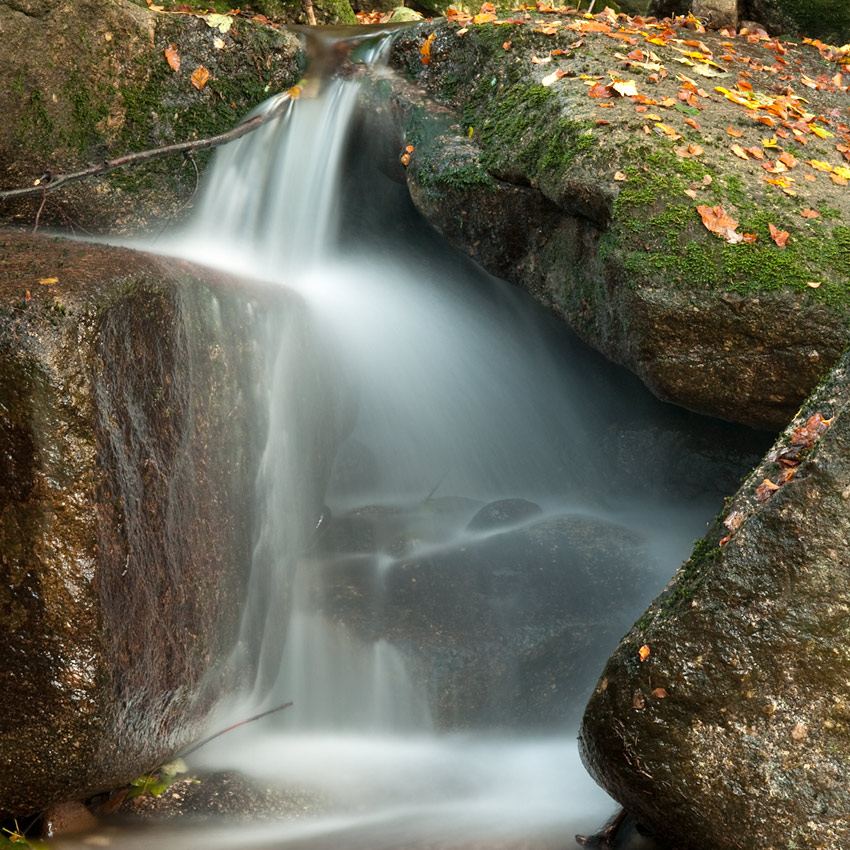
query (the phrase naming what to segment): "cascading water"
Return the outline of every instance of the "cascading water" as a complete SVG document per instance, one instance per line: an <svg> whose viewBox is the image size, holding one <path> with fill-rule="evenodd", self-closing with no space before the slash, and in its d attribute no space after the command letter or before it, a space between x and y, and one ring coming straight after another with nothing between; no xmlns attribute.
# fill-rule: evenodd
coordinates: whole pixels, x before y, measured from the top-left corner
<svg viewBox="0 0 850 850"><path fill-rule="evenodd" d="M197 753L198 767L235 768L268 782L317 794L322 814L286 820L159 838L174 847L314 845L341 848L435 846L569 846L573 832L590 830L613 806L584 774L574 750L575 722L592 680L622 633L686 555L729 481L694 483L694 462L704 461L703 479L720 473L711 453L712 428L651 399L634 378L601 362L526 298L449 249L413 212L406 190L354 156L369 140L350 135L359 95L356 81L330 80L318 96L296 100L285 115L218 153L192 228L162 250L295 290L305 302L313 333L334 363L335 388L292 394L293 375L306 369L286 328L270 320L263 343L269 365L267 442L257 484L260 520L244 635L262 635L260 677L247 703L231 709L238 718L290 698L296 706L264 722L232 732ZM310 472L316 448L292 411L328 398L349 417L348 435L337 449L333 475L323 494ZM651 570L607 579L605 569L623 569L636 551ZM317 521L317 495L330 529L317 541L304 532ZM614 538L627 552L619 561L598 547ZM569 557L557 575L550 565L568 551ZM604 604L614 598L616 617Z"/></svg>

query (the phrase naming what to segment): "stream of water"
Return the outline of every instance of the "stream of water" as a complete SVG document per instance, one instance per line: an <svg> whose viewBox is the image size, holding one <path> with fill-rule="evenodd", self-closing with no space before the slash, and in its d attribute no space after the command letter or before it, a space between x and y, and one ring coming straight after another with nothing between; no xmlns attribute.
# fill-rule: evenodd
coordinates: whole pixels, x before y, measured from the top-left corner
<svg viewBox="0 0 850 850"><path fill-rule="evenodd" d="M291 457L310 453L310 435L297 433L283 388L288 370L298 369L273 322L264 330L270 423L257 488L261 516L246 631L266 633L258 683L223 711L218 723L291 699L295 707L223 736L191 758L195 770L235 770L291 795L291 806L271 817L103 833L115 847L331 847L345 850L414 847L571 847L573 833L593 831L615 808L584 772L575 750L576 721L593 680L618 639L679 565L744 468L721 447L729 432L656 401L628 373L604 363L522 293L490 276L449 247L416 215L405 188L384 175L362 154L370 140L354 134L358 82L326 81L318 97L298 99L283 117L218 152L190 230L155 248L294 290L307 305L312 329L336 362L337 399L350 419L323 496L329 531L313 546L298 531L316 520L298 500L311 470ZM518 557L505 567L494 554L553 539L570 549L577 529L585 529L564 575L531 594ZM609 568L618 571L639 551L643 571L595 584L607 567L584 562L602 537L622 539L628 555ZM481 524L481 509L497 500L515 514L506 527ZM561 636L552 670L526 669ZM557 670L585 670L581 683L561 694ZM568 633L575 637L580 664L562 647ZM292 587L286 607L268 589ZM478 571L467 585L464 570Z"/></svg>

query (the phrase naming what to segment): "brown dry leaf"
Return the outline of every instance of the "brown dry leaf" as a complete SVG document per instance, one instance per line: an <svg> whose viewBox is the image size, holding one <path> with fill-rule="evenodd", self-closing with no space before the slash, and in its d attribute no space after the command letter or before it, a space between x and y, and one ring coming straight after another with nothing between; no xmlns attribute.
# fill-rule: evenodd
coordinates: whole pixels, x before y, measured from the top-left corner
<svg viewBox="0 0 850 850"><path fill-rule="evenodd" d="M810 219L815 219L821 217L820 213L813 209L807 208L802 210L800 214L803 218Z"/></svg>
<svg viewBox="0 0 850 850"><path fill-rule="evenodd" d="M614 173L614 180L620 182L627 180L627 175L622 172L618 171Z"/></svg>
<svg viewBox="0 0 850 850"><path fill-rule="evenodd" d="M190 78L191 83L197 90L202 90L210 78L210 72L203 66L198 66L192 74Z"/></svg>
<svg viewBox="0 0 850 850"><path fill-rule="evenodd" d="M681 158L690 158L691 154L686 146L682 145L683 146L674 146L673 150L676 155Z"/></svg>
<svg viewBox="0 0 850 850"><path fill-rule="evenodd" d="M736 511L732 511L723 522L723 525L734 532L741 526L745 518L744 512Z"/></svg>
<svg viewBox="0 0 850 850"><path fill-rule="evenodd" d="M730 150L738 157L747 161L750 159L746 151L741 145L737 144L730 145Z"/></svg>
<svg viewBox="0 0 850 850"><path fill-rule="evenodd" d="M652 692L653 696L660 699L667 698L668 694L666 690L661 687L657 687Z"/></svg>
<svg viewBox="0 0 850 850"><path fill-rule="evenodd" d="M700 205L696 208L699 213L706 229L716 234L731 244L735 244L743 241L743 237L736 230L738 222L726 213L720 205L713 207Z"/></svg>
<svg viewBox="0 0 850 850"><path fill-rule="evenodd" d="M634 692L633 697L633 707L638 710L643 709L645 705L645 697L639 690Z"/></svg>
<svg viewBox="0 0 850 850"><path fill-rule="evenodd" d="M730 125L726 130L727 134L733 137L738 138L742 137L743 133Z"/></svg>
<svg viewBox="0 0 850 850"><path fill-rule="evenodd" d="M761 484L756 489L755 494L758 501L766 501L775 491L779 489L779 485L775 484L769 479L765 478Z"/></svg>
<svg viewBox="0 0 850 850"><path fill-rule="evenodd" d="M502 46L505 51L509 50L512 44L512 40L511 42L510 40L503 43Z"/></svg>
<svg viewBox="0 0 850 850"><path fill-rule="evenodd" d="M691 155L696 157L701 155L705 152L701 145L695 144L689 144L688 149Z"/></svg>
<svg viewBox="0 0 850 850"><path fill-rule="evenodd" d="M769 229L771 238L777 246L783 248L786 246L790 233L787 231L779 230L773 223L769 223Z"/></svg>
<svg viewBox="0 0 850 850"><path fill-rule="evenodd" d="M793 431L791 439L791 445L800 445L806 448L811 448L819 437L827 430L832 423L833 419L824 419L821 413L817 412L810 417L803 426L799 426Z"/></svg>
<svg viewBox="0 0 850 850"><path fill-rule="evenodd" d="M649 657L650 653L650 649L648 645L645 644L639 648L638 654L641 662L643 662Z"/></svg>
<svg viewBox="0 0 850 850"><path fill-rule="evenodd" d="M171 69L176 72L180 71L181 60L177 50L177 44L172 43L164 50L165 57Z"/></svg>
<svg viewBox="0 0 850 850"><path fill-rule="evenodd" d="M696 191L692 189L687 189L683 191L686 195L695 200L698 196L697 191Z"/></svg>

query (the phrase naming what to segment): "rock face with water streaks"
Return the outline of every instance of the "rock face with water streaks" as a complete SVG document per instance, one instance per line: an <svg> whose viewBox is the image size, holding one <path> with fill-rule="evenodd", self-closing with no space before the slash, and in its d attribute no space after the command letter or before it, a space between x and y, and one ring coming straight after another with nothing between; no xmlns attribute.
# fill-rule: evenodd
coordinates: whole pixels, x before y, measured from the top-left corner
<svg viewBox="0 0 850 850"><path fill-rule="evenodd" d="M592 18L531 12L483 16L484 22L461 20L422 24L397 39L392 63L405 74L382 103L402 133L396 151L412 146L405 177L415 204L439 231L494 273L525 288L610 359L630 367L660 397L700 412L760 427L779 428L787 422L823 373L837 360L847 340L850 303L846 295L849 198L844 182L840 134L850 132L843 118L850 103L846 87L805 82L839 71L839 55L817 47L696 31L688 20L659 26L605 12ZM733 220L725 238L704 226L699 207L710 217L720 210ZM680 61L696 44L704 62L689 69ZM794 64L783 95L775 91L777 73ZM636 94L619 95L610 81L633 82ZM823 116L816 124L797 127L801 114ZM734 91L741 70L746 70L745 88ZM772 141L768 125L782 132ZM740 156L729 149L738 139Z"/></svg>
<svg viewBox="0 0 850 850"><path fill-rule="evenodd" d="M266 416L258 397L260 358L256 349L257 320L264 313L298 313L295 301L180 262L126 250L4 233L0 238L0 624L0 680L4 697L0 717L0 814L19 816L120 785L155 767L197 735L214 700L234 679L224 663L234 641L253 545L251 500ZM313 383L322 357L310 356L301 381Z"/></svg>
<svg viewBox="0 0 850 850"><path fill-rule="evenodd" d="M622 642L608 663L588 707L580 736L584 761L597 780L641 822L682 848L724 850L755 846L777 850L819 850L847 846L850 836L847 757L850 752L850 560L850 356L845 355L727 506L725 515Z"/></svg>

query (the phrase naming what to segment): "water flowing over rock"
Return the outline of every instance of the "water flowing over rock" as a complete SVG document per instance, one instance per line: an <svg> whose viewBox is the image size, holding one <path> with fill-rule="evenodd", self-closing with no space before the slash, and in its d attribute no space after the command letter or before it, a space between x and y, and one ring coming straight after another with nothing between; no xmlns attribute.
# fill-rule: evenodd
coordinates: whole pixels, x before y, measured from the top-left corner
<svg viewBox="0 0 850 850"><path fill-rule="evenodd" d="M4 699L0 717L0 814L19 816L121 785L159 764L198 735L214 702L236 679L226 661L235 642L254 541L252 499L267 413L261 391L263 363L255 344L264 316L273 316L293 344L308 352L299 323L299 301L282 289L271 292L189 264L126 250L9 233L0 236L0 591L4 640L0 649L0 674ZM293 390L321 381L324 359L314 351ZM241 655L242 675L250 675L250 656ZM322 460L309 458L320 481ZM302 494L308 506L315 497L307 486ZM310 422L316 436L328 429Z"/></svg>
<svg viewBox="0 0 850 850"><path fill-rule="evenodd" d="M610 658L588 706L580 737L584 761L594 777L642 823L681 848L728 850L745 846L810 849L843 847L850 841L847 753L850 743L850 659L848 655L850 528L850 418L850 356L845 355L727 506L721 518Z"/></svg>
<svg viewBox="0 0 850 850"><path fill-rule="evenodd" d="M407 511L371 506L334 519L306 568L315 576L314 604L330 619L348 628L354 640L385 641L400 650L427 696L436 725L445 729L503 725L528 728L559 727L575 720L595 676L601 647L614 645L635 614L634 589L651 580L653 569L642 535L617 524L588 516L522 517L515 521L503 508L509 504L527 511L531 503L518 499L494 502L489 513L468 499L447 498L430 501ZM485 532L459 533L470 515L492 517L503 512L503 530L490 525ZM426 551L405 556L406 549L425 545ZM439 541L435 551L427 553L428 540ZM375 568L374 561L382 558L390 561Z"/></svg>

